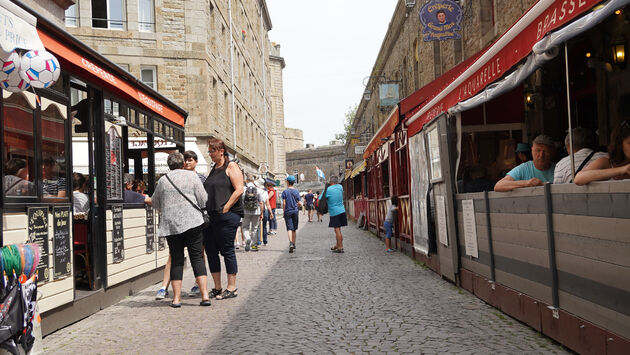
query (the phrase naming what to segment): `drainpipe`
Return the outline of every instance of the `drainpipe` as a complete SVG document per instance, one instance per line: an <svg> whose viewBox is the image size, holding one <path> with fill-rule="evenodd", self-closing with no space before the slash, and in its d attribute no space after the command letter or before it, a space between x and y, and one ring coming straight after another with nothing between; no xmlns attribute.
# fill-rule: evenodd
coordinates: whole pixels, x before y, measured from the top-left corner
<svg viewBox="0 0 630 355"><path fill-rule="evenodd" d="M265 46L264 27L263 8L262 5L260 9L261 29L261 43L262 51L261 49L262 63L262 72L263 94L263 110L264 118L265 136L265 140L266 166L268 172L269 170L269 162L268 139L268 131L266 109L266 84L265 61Z"/></svg>
<svg viewBox="0 0 630 355"><path fill-rule="evenodd" d="M234 50L233 31L232 18L232 13L231 0L228 1L229 23L230 49L230 58L231 80L232 114L233 132L234 156L236 160L237 154L236 129L235 101L235 96L234 73L234 60L233 56Z"/></svg>

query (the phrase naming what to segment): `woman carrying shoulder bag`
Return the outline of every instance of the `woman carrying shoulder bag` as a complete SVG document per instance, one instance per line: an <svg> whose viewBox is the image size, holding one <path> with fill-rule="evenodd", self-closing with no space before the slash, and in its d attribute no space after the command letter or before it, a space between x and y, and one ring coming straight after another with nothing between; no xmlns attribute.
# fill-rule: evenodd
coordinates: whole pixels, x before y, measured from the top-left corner
<svg viewBox="0 0 630 355"><path fill-rule="evenodd" d="M320 203L320 209L325 198L328 211L330 215L329 227L334 228L336 240L336 245L331 248L332 252L337 253L344 253L343 242L343 237L341 231L341 226L347 226L347 217L343 201L343 187L338 182L338 177L333 174L330 178L329 185L326 189L323 195L324 198Z"/></svg>
<svg viewBox="0 0 630 355"><path fill-rule="evenodd" d="M187 248L194 274L202 297L201 306L210 306L210 301L207 290L207 274L203 254L203 231L204 217L199 208L205 206L207 199L207 194L200 180L193 171L184 170L184 156L177 151L168 155L167 164L171 170L159 180L152 198L153 206L159 211L160 215L157 235L166 237L172 262L170 275L174 294L171 307L176 308L181 307L181 293L184 259L184 248Z"/></svg>

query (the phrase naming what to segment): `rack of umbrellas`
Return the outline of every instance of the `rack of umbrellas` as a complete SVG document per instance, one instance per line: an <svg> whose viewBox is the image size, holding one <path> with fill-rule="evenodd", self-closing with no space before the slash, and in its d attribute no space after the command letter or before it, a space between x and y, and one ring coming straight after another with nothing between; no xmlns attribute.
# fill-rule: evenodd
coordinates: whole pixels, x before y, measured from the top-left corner
<svg viewBox="0 0 630 355"><path fill-rule="evenodd" d="M0 282L0 347L14 354L20 354L18 346L22 347L26 354L32 349L35 340L33 329L35 321L39 321L36 309L37 295L37 268L41 256L39 246L35 244L13 244L5 246L0 249L0 271L2 275Z"/></svg>

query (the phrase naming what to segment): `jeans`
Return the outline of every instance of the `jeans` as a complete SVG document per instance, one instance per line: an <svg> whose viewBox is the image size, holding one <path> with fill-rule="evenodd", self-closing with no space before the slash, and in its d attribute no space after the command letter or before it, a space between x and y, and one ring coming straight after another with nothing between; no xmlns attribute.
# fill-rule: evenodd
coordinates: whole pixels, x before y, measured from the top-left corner
<svg viewBox="0 0 630 355"><path fill-rule="evenodd" d="M277 230L277 224L275 210L277 209L273 208L271 212L272 213L274 217L273 219L269 219L269 229L270 231L274 231Z"/></svg>
<svg viewBox="0 0 630 355"><path fill-rule="evenodd" d="M259 240L258 228L260 220L260 214L245 214L242 221L242 230L244 235L246 239L252 239L254 242Z"/></svg>
<svg viewBox="0 0 630 355"><path fill-rule="evenodd" d="M393 232L393 226L391 222L387 221L384 222L384 226L386 233L386 237L387 239L391 239Z"/></svg>
<svg viewBox="0 0 630 355"><path fill-rule="evenodd" d="M261 225L262 229L263 243L266 245L268 241L268 235L267 224L269 220L269 211L265 209L263 215L263 221Z"/></svg>
<svg viewBox="0 0 630 355"><path fill-rule="evenodd" d="M169 248L169 252L171 256L171 267L170 276L171 280L182 280L184 263L184 248L187 248L193 270L195 277L203 276L207 275L205 264L203 257L203 236L201 227L195 227L183 233L166 237Z"/></svg>
<svg viewBox="0 0 630 355"><path fill-rule="evenodd" d="M205 248L211 273L221 272L221 265L219 257L219 253L223 256L227 274L235 274L238 272L237 263L234 247L234 240L237 229L240 223L240 216L233 212L228 212L224 214L211 216L211 221L210 225L204 232L204 240Z"/></svg>

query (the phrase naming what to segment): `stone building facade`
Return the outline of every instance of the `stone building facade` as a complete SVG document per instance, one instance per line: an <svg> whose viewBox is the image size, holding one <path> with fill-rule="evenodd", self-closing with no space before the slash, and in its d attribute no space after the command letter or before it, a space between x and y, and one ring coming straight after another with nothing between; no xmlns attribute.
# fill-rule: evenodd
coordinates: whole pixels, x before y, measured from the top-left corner
<svg viewBox="0 0 630 355"><path fill-rule="evenodd" d="M285 136L286 152L288 153L297 150L304 149L305 147L302 130L298 129L290 128L285 129ZM289 169L288 172L292 172Z"/></svg>
<svg viewBox="0 0 630 355"><path fill-rule="evenodd" d="M423 41L422 32L423 27L419 18L420 9L430 0L418 0L413 7L407 7L405 0L399 0L393 14L385 36L365 89L371 92L369 100L361 99L352 127L351 136L346 145L346 153L349 159L353 159L355 163L363 159L361 149L355 150L355 146L364 147L387 119L393 107L379 107L378 84L382 82L395 82L399 84L399 97L402 99L418 90L461 62L480 51L500 36L528 9L534 4L537 0L458 0L462 10L461 39L427 42Z"/></svg>
<svg viewBox="0 0 630 355"><path fill-rule="evenodd" d="M300 179L300 183L309 182L314 182L318 181L316 170L316 165L324 172L326 179L333 175L342 176L345 168L345 148L340 142L333 141L331 145L312 147L291 151L286 154L287 164L287 170L289 174L293 174L304 175L304 179Z"/></svg>
<svg viewBox="0 0 630 355"><path fill-rule="evenodd" d="M203 157L198 166L199 172L207 171L210 160L207 154L207 139L215 137L223 140L231 154L235 154L246 171L270 171L272 175L285 173L284 168L275 156L284 156L284 129L281 72L285 62L267 35L273 26L264 0L76 0L76 5L66 11L66 29L85 43L187 110L189 114L186 124L186 149L194 150Z"/></svg>

